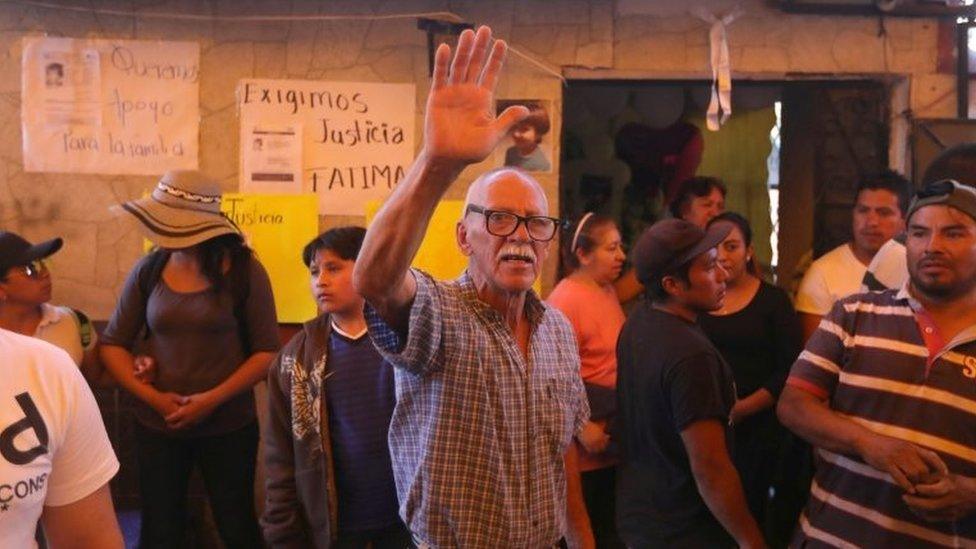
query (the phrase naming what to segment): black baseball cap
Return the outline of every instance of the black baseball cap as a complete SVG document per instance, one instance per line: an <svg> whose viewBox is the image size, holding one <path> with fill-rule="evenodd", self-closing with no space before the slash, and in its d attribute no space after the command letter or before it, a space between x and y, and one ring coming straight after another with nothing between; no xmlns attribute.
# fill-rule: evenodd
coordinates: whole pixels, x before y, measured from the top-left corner
<svg viewBox="0 0 976 549"><path fill-rule="evenodd" d="M14 233L5 231L0 233L0 276L4 275L11 267L28 264L36 260L48 257L60 250L63 244L63 238L56 238L33 245L22 237Z"/></svg>
<svg viewBox="0 0 976 549"><path fill-rule="evenodd" d="M638 280L646 286L652 282L720 244L732 230L732 225L728 223L716 223L709 227L707 231L692 223L681 219L671 218L657 222L642 233L635 246L633 252L635 269Z"/></svg>

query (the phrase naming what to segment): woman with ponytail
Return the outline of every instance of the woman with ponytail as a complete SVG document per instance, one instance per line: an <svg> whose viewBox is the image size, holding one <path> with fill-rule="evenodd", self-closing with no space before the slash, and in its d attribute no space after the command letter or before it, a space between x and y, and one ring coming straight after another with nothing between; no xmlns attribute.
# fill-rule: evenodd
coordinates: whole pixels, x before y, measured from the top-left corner
<svg viewBox="0 0 976 549"><path fill-rule="evenodd" d="M560 281L547 300L566 315L575 331L581 360L581 373L590 403L591 418L576 441L579 469L584 497L597 547L623 547L616 534L614 505L615 491L615 466L610 429L616 409L616 342L625 318L612 283L620 276L625 257L619 231L612 219L588 212L563 236L563 264L571 272Z"/></svg>

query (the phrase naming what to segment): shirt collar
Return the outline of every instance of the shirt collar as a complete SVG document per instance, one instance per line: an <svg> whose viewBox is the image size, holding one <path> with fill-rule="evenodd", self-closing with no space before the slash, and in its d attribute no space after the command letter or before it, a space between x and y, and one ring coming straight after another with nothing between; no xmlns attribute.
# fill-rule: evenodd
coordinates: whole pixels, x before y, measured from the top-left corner
<svg viewBox="0 0 976 549"><path fill-rule="evenodd" d="M460 290L464 300L473 305L481 312L489 312L501 319L501 314L480 299L468 270L466 270L456 279L456 283ZM536 325L541 322L548 306L541 300L535 290L530 288L527 293L525 303L526 315L532 325Z"/></svg>
<svg viewBox="0 0 976 549"><path fill-rule="evenodd" d="M910 281L906 281L895 295L895 299L906 301L909 306L916 315L924 315L928 318L928 314L920 302L910 294ZM946 351L962 344L971 342L976 340L976 326L972 326L957 334L953 340L948 342L938 354L940 355Z"/></svg>
<svg viewBox="0 0 976 549"><path fill-rule="evenodd" d="M39 330L51 324L56 323L62 319L63 313L60 309L47 303L41 303L41 318L36 329Z"/></svg>
<svg viewBox="0 0 976 549"><path fill-rule="evenodd" d="M911 295L910 288L910 281L905 281L894 297L897 300L903 300L907 301L910 307L915 311L922 309L921 304Z"/></svg>

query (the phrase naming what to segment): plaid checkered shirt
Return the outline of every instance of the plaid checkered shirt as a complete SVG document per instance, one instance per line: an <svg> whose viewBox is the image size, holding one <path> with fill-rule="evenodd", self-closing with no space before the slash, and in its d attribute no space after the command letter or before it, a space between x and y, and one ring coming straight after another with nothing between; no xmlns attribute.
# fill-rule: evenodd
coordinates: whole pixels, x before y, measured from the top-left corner
<svg viewBox="0 0 976 549"><path fill-rule="evenodd" d="M564 535L566 494L563 455L570 441L588 419L589 410L579 370L579 359L574 332L561 312L546 305L530 290L524 306L532 329L527 363L502 315L479 300L468 273L450 283L437 282L423 272L413 270L418 290L410 311L408 333L404 340L367 305L366 318L373 342L388 361L396 366L397 405L392 418L389 438L401 515L417 541L438 548L549 548Z"/></svg>

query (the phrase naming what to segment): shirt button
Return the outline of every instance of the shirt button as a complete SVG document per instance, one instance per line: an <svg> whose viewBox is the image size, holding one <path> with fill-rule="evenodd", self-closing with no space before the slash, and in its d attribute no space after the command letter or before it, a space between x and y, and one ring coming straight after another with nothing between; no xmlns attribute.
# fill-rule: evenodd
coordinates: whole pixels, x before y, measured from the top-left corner
<svg viewBox="0 0 976 549"><path fill-rule="evenodd" d="M931 327L925 327L924 330L926 334L932 334L933 332L933 328Z"/></svg>

